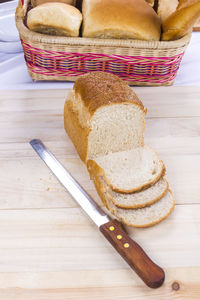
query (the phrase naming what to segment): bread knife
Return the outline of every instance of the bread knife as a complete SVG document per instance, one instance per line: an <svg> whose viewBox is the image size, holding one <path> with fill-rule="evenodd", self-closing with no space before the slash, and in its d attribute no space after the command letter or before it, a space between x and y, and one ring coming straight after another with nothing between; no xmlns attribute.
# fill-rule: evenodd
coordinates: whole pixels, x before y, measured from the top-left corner
<svg viewBox="0 0 200 300"><path fill-rule="evenodd" d="M152 288L157 288L161 286L164 281L165 275L164 271L150 259L141 247L127 235L122 225L118 220L110 218L97 204L82 187L59 162L55 157L45 146L39 139L32 139L30 144L36 152L49 168L74 199L98 227L101 232L114 248L146 284L148 286Z"/></svg>

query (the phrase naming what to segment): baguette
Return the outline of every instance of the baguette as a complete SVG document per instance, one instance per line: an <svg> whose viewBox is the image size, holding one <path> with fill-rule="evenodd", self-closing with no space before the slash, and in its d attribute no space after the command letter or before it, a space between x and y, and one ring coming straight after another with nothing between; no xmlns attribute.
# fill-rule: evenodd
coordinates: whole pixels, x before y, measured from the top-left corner
<svg viewBox="0 0 200 300"><path fill-rule="evenodd" d="M179 2L177 8L178 9L184 8L193 4L199 2L199 0L179 0Z"/></svg>
<svg viewBox="0 0 200 300"><path fill-rule="evenodd" d="M166 20L176 9L178 5L179 1L177 0L158 0L158 4L157 13L159 17L160 17L162 22Z"/></svg>
<svg viewBox="0 0 200 300"><path fill-rule="evenodd" d="M191 31L192 31L192 28L195 23L200 17L200 1L197 2L184 8L182 8L177 10L171 15L163 22L163 29L162 40L165 41L175 40L180 38L182 37Z"/></svg>

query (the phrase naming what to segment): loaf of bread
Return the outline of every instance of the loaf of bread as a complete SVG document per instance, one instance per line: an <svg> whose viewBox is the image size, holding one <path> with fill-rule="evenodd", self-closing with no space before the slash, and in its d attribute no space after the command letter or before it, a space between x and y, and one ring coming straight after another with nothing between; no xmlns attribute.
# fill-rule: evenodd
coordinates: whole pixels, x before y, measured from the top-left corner
<svg viewBox="0 0 200 300"><path fill-rule="evenodd" d="M109 211L125 224L129 226L136 227L148 227L156 224L167 218L172 212L174 208L175 204L174 199L170 190L169 189L162 198L158 201L149 206L141 208L135 209L125 209L119 208L113 204L107 192L107 190L103 180L97 176L94 179L94 183L98 194Z"/></svg>
<svg viewBox="0 0 200 300"><path fill-rule="evenodd" d="M79 35L79 31L82 20L82 15L78 9L73 6L67 4L54 2L45 3L35 7L28 12L27 19L27 25L30 30L50 35L64 36L75 37Z"/></svg>
<svg viewBox="0 0 200 300"><path fill-rule="evenodd" d="M64 122L66 131L71 139L81 159L86 163L90 177L94 182L96 189L104 204L111 212L125 224L136 227L146 227L157 223L166 218L172 211L174 207L174 200L171 193L168 190L168 184L165 178L165 167L163 163L159 158L156 152L144 144L144 116L146 111L142 103L128 85L120 79L114 75L102 72L92 72L79 77L76 81L73 88L70 92L65 103L64 114Z"/></svg>
<svg viewBox="0 0 200 300"><path fill-rule="evenodd" d="M162 22L168 18L176 9L178 5L179 1L177 0L158 0L158 4L157 11L158 16L160 17Z"/></svg>
<svg viewBox="0 0 200 300"><path fill-rule="evenodd" d="M178 9L163 22L163 29L162 40L165 41L175 40L180 38L182 37L191 31L193 26L200 17L200 1L199 1L195 3L186 7Z"/></svg>
<svg viewBox="0 0 200 300"><path fill-rule="evenodd" d="M83 27L82 36L85 37L99 38L130 39L153 40L160 40L161 26L160 19L157 15L153 8L144 0L97 0L83 0L82 12L83 14Z"/></svg>
<svg viewBox="0 0 200 300"><path fill-rule="evenodd" d="M63 3L75 6L76 4L76 0L55 0L57 1L53 0L31 0L31 3L33 7L38 6L38 5L50 2L56 2Z"/></svg>
<svg viewBox="0 0 200 300"><path fill-rule="evenodd" d="M155 152L149 147L146 146L142 147L134 148L130 150L122 151L111 153L88 160L87 165L91 178L93 178L95 174L102 177L112 190L117 192L124 193L129 193L141 191L143 189L149 187L153 184L157 182L163 175L165 171L165 168L163 163Z"/></svg>
<svg viewBox="0 0 200 300"><path fill-rule="evenodd" d="M144 117L146 111L141 102L133 91L126 83L116 76L105 72L91 72L79 77L76 81L73 88L68 95L65 105L64 112L64 122L66 131L74 144L81 159L85 162L90 158L112 152L121 151L143 146L144 142L144 132L145 128Z"/></svg>

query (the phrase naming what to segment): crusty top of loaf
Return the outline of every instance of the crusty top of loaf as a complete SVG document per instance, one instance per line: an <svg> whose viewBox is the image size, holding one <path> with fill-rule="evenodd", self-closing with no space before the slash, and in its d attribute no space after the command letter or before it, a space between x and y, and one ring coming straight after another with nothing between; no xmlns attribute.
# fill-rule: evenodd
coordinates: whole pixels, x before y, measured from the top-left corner
<svg viewBox="0 0 200 300"><path fill-rule="evenodd" d="M86 37L113 38L128 38L132 39L153 40L160 40L161 24L160 19L154 10L146 1L142 0L83 0L83 4L82 11L84 17L83 24L83 30L82 34Z"/></svg>
<svg viewBox="0 0 200 300"><path fill-rule="evenodd" d="M27 17L27 25L30 30L42 33L51 35L66 36L70 36L74 37L79 35L79 30L82 20L82 15L79 10L75 7L71 5L63 3L55 2L49 2L38 5L29 11Z"/></svg>
<svg viewBox="0 0 200 300"><path fill-rule="evenodd" d="M75 93L79 94L84 104L88 109L91 114L95 112L99 107L109 105L120 103L132 103L138 105L145 113L146 111L142 103L137 96L133 91L125 82L115 75L104 72L91 72L86 74L79 77L76 81L74 85Z"/></svg>

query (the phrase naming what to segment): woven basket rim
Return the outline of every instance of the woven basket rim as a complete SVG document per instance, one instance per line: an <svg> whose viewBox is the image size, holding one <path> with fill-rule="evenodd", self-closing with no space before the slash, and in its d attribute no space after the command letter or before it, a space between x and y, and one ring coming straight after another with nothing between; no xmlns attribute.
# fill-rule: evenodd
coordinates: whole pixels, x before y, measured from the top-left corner
<svg viewBox="0 0 200 300"><path fill-rule="evenodd" d="M16 25L20 35L24 42L33 42L37 43L66 45L77 46L96 46L113 47L130 48L153 49L160 49L162 50L167 49L171 49L183 47L189 43L191 37L191 33L187 34L182 38L178 40L172 41L153 41L133 40L111 39L83 38L85 37L69 37L51 36L31 31L24 25L23 18L25 8L20 5L21 0L19 0L19 4L15 15Z"/></svg>

